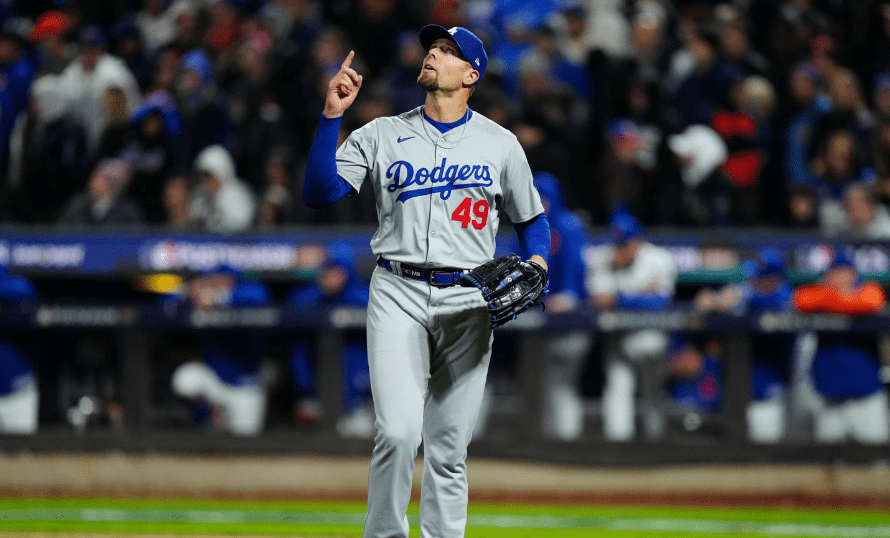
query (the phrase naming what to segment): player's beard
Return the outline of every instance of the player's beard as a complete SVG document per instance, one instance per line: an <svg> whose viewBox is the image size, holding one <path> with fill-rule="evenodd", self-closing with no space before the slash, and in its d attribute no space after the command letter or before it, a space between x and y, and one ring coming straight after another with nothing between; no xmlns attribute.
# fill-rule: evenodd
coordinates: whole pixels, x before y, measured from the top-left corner
<svg viewBox="0 0 890 538"><path fill-rule="evenodd" d="M439 87L437 78L433 72L429 72L424 69L418 77L417 80L417 85L427 93L432 93L438 91Z"/></svg>

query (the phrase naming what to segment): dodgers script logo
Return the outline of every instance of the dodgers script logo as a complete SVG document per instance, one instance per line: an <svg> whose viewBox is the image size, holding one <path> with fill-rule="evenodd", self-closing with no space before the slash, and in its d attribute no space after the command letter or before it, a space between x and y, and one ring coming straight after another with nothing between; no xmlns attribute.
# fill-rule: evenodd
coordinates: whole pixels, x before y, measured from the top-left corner
<svg viewBox="0 0 890 538"><path fill-rule="evenodd" d="M423 186L429 181L432 185L427 189L417 189L402 191L395 200L402 202L415 197L439 193L441 199L445 200L449 198L453 190L477 187L487 187L493 184L488 165L446 165L447 158L443 158L440 165L430 170L426 168L418 168L415 174L414 168L408 161L396 161L387 169L386 178L392 179L392 183L386 186L389 192L407 188L413 185Z"/></svg>

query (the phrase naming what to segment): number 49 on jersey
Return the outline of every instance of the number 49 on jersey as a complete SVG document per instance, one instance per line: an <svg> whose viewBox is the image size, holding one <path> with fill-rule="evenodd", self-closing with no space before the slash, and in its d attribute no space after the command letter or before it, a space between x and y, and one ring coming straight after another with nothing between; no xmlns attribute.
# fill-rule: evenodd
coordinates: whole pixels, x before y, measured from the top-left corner
<svg viewBox="0 0 890 538"><path fill-rule="evenodd" d="M488 201L484 199L473 202L473 198L466 197L452 213L451 219L461 223L461 227L467 229L471 224L475 230L481 230L487 223L489 211L489 205Z"/></svg>

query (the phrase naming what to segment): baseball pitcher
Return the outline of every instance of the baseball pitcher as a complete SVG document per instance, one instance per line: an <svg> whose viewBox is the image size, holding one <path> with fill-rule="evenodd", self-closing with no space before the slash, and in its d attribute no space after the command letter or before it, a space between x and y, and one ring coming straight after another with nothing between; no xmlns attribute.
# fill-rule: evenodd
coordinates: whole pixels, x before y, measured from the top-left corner
<svg viewBox="0 0 890 538"><path fill-rule="evenodd" d="M468 107L468 100L489 63L481 40L465 28L428 25L421 30L418 38L427 51L417 82L427 93L424 105L401 115L376 119L356 131L337 149L338 132L343 112L353 103L362 85L363 77L350 67L354 55L351 51L329 85L324 109L308 160L303 191L304 202L311 207L325 207L366 186L374 191L379 226L370 243L378 264L371 280L367 322L369 365L377 431L369 476L368 511L364 531L365 538L409 537L407 512L414 462L421 441L425 445L420 506L420 535L430 538L463 537L465 528L468 493L465 459L483 394L495 327L508 322L524 310L539 303L547 283L546 267L550 244L549 226L526 159L515 136ZM500 213L504 212L516 226L527 260L514 256L493 260Z"/></svg>

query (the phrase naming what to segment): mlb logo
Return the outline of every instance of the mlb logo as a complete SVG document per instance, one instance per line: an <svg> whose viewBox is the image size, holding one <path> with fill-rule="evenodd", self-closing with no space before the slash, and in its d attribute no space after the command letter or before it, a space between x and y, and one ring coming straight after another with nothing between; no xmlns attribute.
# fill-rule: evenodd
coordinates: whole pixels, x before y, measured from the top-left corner
<svg viewBox="0 0 890 538"><path fill-rule="evenodd" d="M448 30L448 33L452 35L456 34L458 30L458 28L456 27L452 27L452 28Z"/></svg>
<svg viewBox="0 0 890 538"><path fill-rule="evenodd" d="M480 61L479 58L477 58L475 59L475 63L478 67L480 65Z"/></svg>

